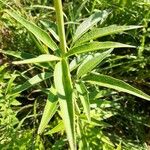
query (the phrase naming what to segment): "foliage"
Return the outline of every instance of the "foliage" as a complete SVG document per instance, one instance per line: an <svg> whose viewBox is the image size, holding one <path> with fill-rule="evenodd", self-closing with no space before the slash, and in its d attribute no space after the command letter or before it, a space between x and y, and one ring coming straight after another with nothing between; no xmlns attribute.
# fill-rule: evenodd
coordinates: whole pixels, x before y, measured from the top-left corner
<svg viewBox="0 0 150 150"><path fill-rule="evenodd" d="M0 149L69 149L73 150L78 149L101 149L106 150L133 149L147 149L149 137L146 132L149 131L149 106L150 94L148 90L149 84L149 43L147 42L149 38L149 2L136 0L132 1L125 0L111 1L98 0L90 1L63 1L63 6L61 0L55 0L54 4L46 0L40 1L6 1L0 1L0 25L1 29L0 36L0 49L1 57L0 77L1 81L0 100L0 129L1 133L0 144Z"/></svg>

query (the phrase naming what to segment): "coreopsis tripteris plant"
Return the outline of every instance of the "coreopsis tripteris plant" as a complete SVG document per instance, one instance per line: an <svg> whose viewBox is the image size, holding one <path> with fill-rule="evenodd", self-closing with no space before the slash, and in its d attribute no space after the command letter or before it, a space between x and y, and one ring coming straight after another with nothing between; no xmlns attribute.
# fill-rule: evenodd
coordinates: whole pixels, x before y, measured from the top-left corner
<svg viewBox="0 0 150 150"><path fill-rule="evenodd" d="M47 51L42 51L46 53L33 58L20 60L12 62L14 65L27 64L31 63L36 65L45 62L54 62L51 66L53 70L53 73L49 72L44 72L33 77L23 84L23 85L15 87L12 91L12 95L21 92L34 85L48 78L51 78L53 82L47 94L48 96L47 101L38 131L38 134L42 134L48 123L55 113L60 109L60 114L62 118L61 126L65 128L70 147L73 150L77 149L77 147L81 148L88 145L82 137L80 143L77 139L77 135L79 137L83 136L79 134L78 119L82 116L78 104L78 100L80 100L83 107L83 111L85 115L88 122L90 123L92 119L90 107L89 96L89 92L86 85L96 85L109 88L123 92L125 92L144 99L146 100L150 100L150 96L130 85L121 80L116 79L107 75L100 74L94 71L97 65L110 55L114 48L134 48L134 46L129 45L111 41L99 42L97 39L101 37L119 33L125 31L133 29L141 28L141 26L121 26L113 25L101 28L92 27L99 22L103 23L102 22L106 19L110 12L106 10L102 11L98 11L82 22L77 28L69 48L68 47L65 35L64 21L63 16L62 4L61 0L54 0L54 4L56 13L56 21L58 30L58 34L60 42L58 46L55 41L49 36L49 34L30 21L27 20L20 16L16 11L12 10L6 10L5 12L20 23L40 41L42 45L47 46L51 52ZM72 66L72 62L77 59L81 58L79 62ZM72 70L76 70L76 75L72 74ZM83 58L79 56L83 56Z"/></svg>

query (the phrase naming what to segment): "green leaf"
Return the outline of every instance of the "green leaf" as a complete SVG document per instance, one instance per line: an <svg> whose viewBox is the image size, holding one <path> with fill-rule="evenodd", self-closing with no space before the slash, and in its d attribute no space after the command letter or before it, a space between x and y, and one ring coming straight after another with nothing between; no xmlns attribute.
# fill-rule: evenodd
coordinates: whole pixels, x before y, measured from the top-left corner
<svg viewBox="0 0 150 150"><path fill-rule="evenodd" d="M67 53L66 56L70 56L76 54L84 53L93 51L106 49L113 48L119 48L123 47L130 48L134 48L134 46L124 44L116 42L111 42L107 41L109 42L96 42L86 43L82 45L75 47L71 48Z"/></svg>
<svg viewBox="0 0 150 150"><path fill-rule="evenodd" d="M48 47L47 47L39 40L31 33L30 32L30 36L33 41L34 42L36 47L37 47L38 52L41 54L49 54L49 52Z"/></svg>
<svg viewBox="0 0 150 150"><path fill-rule="evenodd" d="M11 103L12 106L18 106L22 104L18 101L14 99Z"/></svg>
<svg viewBox="0 0 150 150"><path fill-rule="evenodd" d="M53 117L56 112L58 107L57 105L58 101L58 97L56 95L56 90L53 88L51 88L49 92L48 97L44 110L40 124L38 130L38 134L41 134L43 132L51 118Z"/></svg>
<svg viewBox="0 0 150 150"><path fill-rule="evenodd" d="M46 133L44 134L47 135L52 135L53 134L61 131L64 130L64 126L63 121L60 121L59 124L52 129Z"/></svg>
<svg viewBox="0 0 150 150"><path fill-rule="evenodd" d="M131 26L121 26L111 25L111 26L100 28L96 28L87 33L84 34L75 44L79 45L80 44L88 41L93 40L97 38L98 38L109 35L114 34L120 33L124 31L134 29L140 28L143 26L133 26L135 25Z"/></svg>
<svg viewBox="0 0 150 150"><path fill-rule="evenodd" d="M26 59L35 57L35 55L29 53L16 51L6 50L5 51L1 49L0 48L0 52L7 55L12 56L16 58L22 59Z"/></svg>
<svg viewBox="0 0 150 150"><path fill-rule="evenodd" d="M93 74L89 74L89 75L84 77L83 79L86 81L91 83L92 84L96 84L100 86L111 88L116 90L128 93L138 97L142 98L146 100L150 100L150 96L139 90L128 84L121 80L117 79L114 78L109 76L100 74L96 74L92 73Z"/></svg>
<svg viewBox="0 0 150 150"><path fill-rule="evenodd" d="M80 99L84 109L84 111L86 115L89 122L90 122L91 119L90 114L90 109L89 96L86 88L84 84L82 83L84 82L78 81L80 82L76 83L76 88L78 92L79 96Z"/></svg>
<svg viewBox="0 0 150 150"><path fill-rule="evenodd" d="M55 23L48 22L48 21L46 22L46 21L42 21L42 20L40 21L42 25L45 26L46 29L48 30L59 43L60 40L59 40L59 37L55 31L57 27ZM52 27L54 27L52 28ZM53 29L53 28L55 28ZM55 29L55 30L54 30Z"/></svg>
<svg viewBox="0 0 150 150"><path fill-rule="evenodd" d="M5 95L9 94L9 90L10 92L13 85L14 80L15 80L18 75L15 74L15 71L11 76L10 80L8 82L7 86L5 90Z"/></svg>
<svg viewBox="0 0 150 150"><path fill-rule="evenodd" d="M0 52L4 54L12 56L16 58L23 59L21 60L26 59L35 58L36 56L32 54L24 52L12 51L9 50L5 51L0 49ZM48 61L47 63L43 64L45 63L41 64L38 64L38 63L34 65L38 66L43 67L41 68L49 69L50 65L53 69L53 67Z"/></svg>
<svg viewBox="0 0 150 150"><path fill-rule="evenodd" d="M102 131L98 134L97 138L98 138L103 142L113 147L114 147L114 145L109 138L110 137L105 136L105 135ZM104 145L104 144L103 143L103 145Z"/></svg>
<svg viewBox="0 0 150 150"><path fill-rule="evenodd" d="M97 12L94 14L93 14L88 18L83 21L77 29L74 36L73 41L73 43L77 40L87 31L91 28L97 23L100 21L101 21L101 23L106 19L109 14L109 12L105 10Z"/></svg>
<svg viewBox="0 0 150 150"><path fill-rule="evenodd" d="M81 63L83 60L81 58L75 57L71 60L71 61L69 65L70 71L71 72L77 68Z"/></svg>
<svg viewBox="0 0 150 150"><path fill-rule="evenodd" d="M121 150L122 149L121 142L120 142L117 147L116 150Z"/></svg>
<svg viewBox="0 0 150 150"><path fill-rule="evenodd" d="M86 74L96 67L99 63L109 55L112 51L112 49L109 50L103 53L99 53L99 54L94 56L90 55L87 57L79 67L77 71L77 76L78 78Z"/></svg>
<svg viewBox="0 0 150 150"><path fill-rule="evenodd" d="M25 19L19 15L14 11L12 11L6 10L7 13L16 20L20 23L32 33L36 36L35 37L42 41L44 44L53 50L59 49L58 48L56 44L48 34L49 33L47 33L43 30L40 28L35 24Z"/></svg>
<svg viewBox="0 0 150 150"><path fill-rule="evenodd" d="M22 64L35 63L40 63L44 62L53 61L60 60L60 58L56 56L47 54L43 54L39 56L38 57L24 60L20 61L15 61L11 63L16 64Z"/></svg>
<svg viewBox="0 0 150 150"><path fill-rule="evenodd" d="M74 110L73 93L73 89L70 76L69 69L66 60L62 59L62 61L56 64L54 71L54 79L55 87L57 91L58 94L61 111L62 118L64 122L64 124L68 139L71 149L74 150L76 146L75 135L75 117Z"/></svg>
<svg viewBox="0 0 150 150"><path fill-rule="evenodd" d="M46 72L42 73L39 73L41 74L35 75L35 76L31 78L27 81L21 85L18 86L11 91L11 93L12 95L18 93L19 93L37 84L53 76L51 75L53 74Z"/></svg>
<svg viewBox="0 0 150 150"><path fill-rule="evenodd" d="M80 117L83 123L84 121L84 124L88 124L92 126L97 126L105 128L111 127L113 126L109 124L105 122L104 123L105 118L100 120L98 119L100 118L96 119L91 117L91 121L89 123L87 120L85 116L83 115L81 116ZM113 116L113 115L112 114L112 116Z"/></svg>

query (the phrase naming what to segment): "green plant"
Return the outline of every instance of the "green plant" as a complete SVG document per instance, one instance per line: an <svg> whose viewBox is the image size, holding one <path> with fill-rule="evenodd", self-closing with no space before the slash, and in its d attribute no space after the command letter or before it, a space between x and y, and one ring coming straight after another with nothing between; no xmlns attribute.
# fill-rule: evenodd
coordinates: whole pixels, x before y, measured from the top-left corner
<svg viewBox="0 0 150 150"><path fill-rule="evenodd" d="M6 10L5 12L15 19L28 29L37 39L37 42L41 45L47 46L50 50L50 52L45 50L46 55L45 53L35 58L25 59L21 56L22 61L17 61L11 62L16 65L32 63L41 67L43 67L43 62L48 62L48 68L54 69L54 73L48 72L44 72L34 76L22 85L16 87L12 89L11 94L19 93L40 82L49 78L51 79L51 87L48 92L46 92L48 96L47 101L41 121L38 131L38 134L42 134L46 126L55 113L59 111L59 115L62 117L63 123L62 121L50 132L56 132L61 130L61 128L65 129L68 139L71 150L77 149L77 144L80 150L84 147L90 147L88 141L82 132L82 128L88 123L90 124L90 128L92 128L92 124L98 124L99 126L103 123L96 119L96 115L102 113L101 109L96 110L91 108L89 96L90 95L89 88L95 90L95 86L100 86L109 88L134 95L147 100L150 100L150 96L122 81L109 76L97 73L92 71L101 62L110 55L114 48L134 48L134 46L123 44L116 42L99 42L95 40L101 37L122 32L128 30L134 29L141 28L141 26L117 26L115 25L102 28L93 28L93 26L99 22L103 22L104 19L108 16L110 12L106 10L96 12L79 25L74 35L71 43L68 49L65 36L65 32L62 7L61 0L54 0L55 6L57 23L60 45L59 47L50 36L44 31L33 23L23 18L14 11ZM107 148L114 148L114 146L107 137L106 138L102 132L100 132L99 139L105 142ZM83 105L83 109L80 110L81 105Z"/></svg>

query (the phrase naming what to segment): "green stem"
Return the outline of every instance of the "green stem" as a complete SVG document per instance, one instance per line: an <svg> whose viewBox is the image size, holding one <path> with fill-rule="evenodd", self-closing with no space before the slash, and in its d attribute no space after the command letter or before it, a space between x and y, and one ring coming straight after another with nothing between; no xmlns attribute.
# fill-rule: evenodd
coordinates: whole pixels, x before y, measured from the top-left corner
<svg viewBox="0 0 150 150"><path fill-rule="evenodd" d="M60 40L60 45L62 56L64 56L67 51L66 48L67 47L66 42L65 34L64 23L63 12L62 8L62 4L61 0L54 0L54 2L56 13L56 17L58 29L58 32Z"/></svg>
<svg viewBox="0 0 150 150"><path fill-rule="evenodd" d="M145 46L146 36L147 30L146 30L148 26L148 20L147 22L150 12L148 11L145 15L144 19L143 20L144 27L143 30L143 34L141 40L141 45L138 50L138 57L141 58L143 54L144 48L145 50ZM146 9L146 8L145 7L145 9Z"/></svg>

